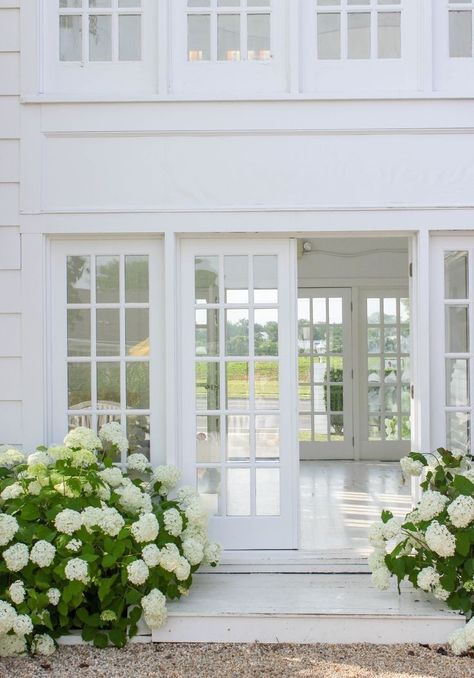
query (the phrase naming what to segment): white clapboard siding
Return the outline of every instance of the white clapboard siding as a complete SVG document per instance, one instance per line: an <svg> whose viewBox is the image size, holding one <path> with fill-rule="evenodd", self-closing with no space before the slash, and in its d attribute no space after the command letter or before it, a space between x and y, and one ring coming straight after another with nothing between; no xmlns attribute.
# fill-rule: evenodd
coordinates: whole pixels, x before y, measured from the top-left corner
<svg viewBox="0 0 474 678"><path fill-rule="evenodd" d="M22 405L20 401L4 401L0 400L0 444L4 444L21 445L23 437L22 430Z"/></svg>
<svg viewBox="0 0 474 678"><path fill-rule="evenodd" d="M0 270L16 270L21 268L21 244L20 235L17 227L13 228L0 228Z"/></svg>
<svg viewBox="0 0 474 678"><path fill-rule="evenodd" d="M20 135L20 105L18 96L0 96L0 139L18 139Z"/></svg>
<svg viewBox="0 0 474 678"><path fill-rule="evenodd" d="M0 270L0 314L12 314L21 312L21 280L20 271Z"/></svg>
<svg viewBox="0 0 474 678"><path fill-rule="evenodd" d="M0 212L0 226L13 226L19 224L19 187L18 183L0 183L0 203L1 207Z"/></svg>
<svg viewBox="0 0 474 678"><path fill-rule="evenodd" d="M2 8L0 4L0 52L12 52L19 51L20 39L20 13L18 8Z"/></svg>
<svg viewBox="0 0 474 678"><path fill-rule="evenodd" d="M21 358L8 358L0 357L0 398L10 401L16 401L21 399L21 381L22 377L21 372Z"/></svg>
<svg viewBox="0 0 474 678"><path fill-rule="evenodd" d="M20 91L20 55L16 52L0 52L0 95L18 95Z"/></svg>
<svg viewBox="0 0 474 678"><path fill-rule="evenodd" d="M21 318L20 314L12 314L0 314L0 355L4 357L17 357L21 356Z"/></svg>
<svg viewBox="0 0 474 678"><path fill-rule="evenodd" d="M15 139L0 139L0 183L6 182L10 183L19 181L19 140ZM3 126L3 120L0 124L0 138Z"/></svg>

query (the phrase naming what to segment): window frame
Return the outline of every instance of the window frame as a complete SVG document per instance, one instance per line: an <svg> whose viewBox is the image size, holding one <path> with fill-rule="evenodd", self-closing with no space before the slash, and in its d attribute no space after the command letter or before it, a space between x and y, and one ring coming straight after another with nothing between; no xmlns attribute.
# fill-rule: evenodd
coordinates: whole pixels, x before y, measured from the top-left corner
<svg viewBox="0 0 474 678"><path fill-rule="evenodd" d="M160 239L125 238L116 239L100 238L89 238L53 240L51 244L51 260L49 329L51 348L49 356L49 396L50 410L48 438L50 443L60 443L68 429L68 365L71 361L67 354L67 308L71 305L67 302L66 265L68 256L145 255L149 256L149 300L150 354L148 358L150 397L149 407L142 413L150 418L150 458L153 463L160 463L166 438L164 409L165 397L165 354L163 246ZM142 411L126 408L126 403L122 402L126 376L122 374L121 416L138 416ZM91 368L102 360L92 350L90 358ZM125 355L117 358L114 362L129 364ZM121 311L120 325L122 335L124 331L124 315ZM96 329L92 328L92 342L95 336ZM116 306L125 307L122 299ZM107 356L102 361L111 362ZM97 410L91 407L91 413ZM100 304L106 307L111 304Z"/></svg>
<svg viewBox="0 0 474 678"><path fill-rule="evenodd" d="M470 96L474 95L474 3L452 3L447 0L442 0L434 5L433 28L432 39L437 48L434 52L434 89L448 94L461 92ZM473 45L471 57L450 57L449 12L459 10L472 11Z"/></svg>

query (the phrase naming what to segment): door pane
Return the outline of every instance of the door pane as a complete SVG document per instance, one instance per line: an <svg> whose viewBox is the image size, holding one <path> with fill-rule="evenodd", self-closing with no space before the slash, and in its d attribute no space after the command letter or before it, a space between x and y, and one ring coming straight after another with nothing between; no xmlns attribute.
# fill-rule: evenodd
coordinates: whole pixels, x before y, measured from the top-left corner
<svg viewBox="0 0 474 678"><path fill-rule="evenodd" d="M255 349L255 355L264 356L274 356L278 355L278 309L255 309L254 314L254 327Z"/></svg>
<svg viewBox="0 0 474 678"><path fill-rule="evenodd" d="M218 410L220 407L220 374L219 363L215 362L196 362L196 410Z"/></svg>
<svg viewBox="0 0 474 678"><path fill-rule="evenodd" d="M60 16L59 21L59 32L60 36L59 57L61 61L76 61L80 62L82 59L82 16Z"/></svg>
<svg viewBox="0 0 474 678"><path fill-rule="evenodd" d="M197 433L196 437L197 455L197 459L198 463L218 463L220 459L221 436L220 429L220 416L198 416L196 425Z"/></svg>
<svg viewBox="0 0 474 678"><path fill-rule="evenodd" d="M218 34L217 38L218 52L218 61L239 61L241 57L240 48L240 15L236 14L219 14L217 18L217 28Z"/></svg>
<svg viewBox="0 0 474 678"><path fill-rule="evenodd" d="M446 359L446 406L469 406L469 360L465 359Z"/></svg>
<svg viewBox="0 0 474 678"><path fill-rule="evenodd" d="M280 514L280 470L277 468L260 468L256 470L256 514L260 516L275 516Z"/></svg>
<svg viewBox="0 0 474 678"><path fill-rule="evenodd" d="M99 15L95 14L89 16L89 61L112 61L112 17L109 15Z"/></svg>
<svg viewBox="0 0 474 678"><path fill-rule="evenodd" d="M214 304L219 302L219 258L214 255L209 257L195 257L195 298L197 304Z"/></svg>
<svg viewBox="0 0 474 678"><path fill-rule="evenodd" d="M207 356L215 356L219 355L219 309L197 309L195 314L196 320L196 325L195 329L196 337L196 355Z"/></svg>
<svg viewBox="0 0 474 678"><path fill-rule="evenodd" d="M188 61L210 61L211 27L211 20L210 15L188 15ZM203 1L198 3L203 7Z"/></svg>
<svg viewBox="0 0 474 678"><path fill-rule="evenodd" d="M126 400L128 409L148 409L150 405L149 396L149 364L146 362L135 362L126 364Z"/></svg>
<svg viewBox="0 0 474 678"><path fill-rule="evenodd" d="M89 363L70 363L68 366L68 409L78 409L82 410L91 408L91 367Z"/></svg>
<svg viewBox="0 0 474 678"><path fill-rule="evenodd" d="M149 310L140 308L127 308L125 312L125 339L126 351L128 355L132 355L138 357L145 357L150 355L149 326Z"/></svg>
<svg viewBox="0 0 474 678"><path fill-rule="evenodd" d="M128 303L148 303L149 299L149 263L148 256L136 255L127 255L125 258L125 301Z"/></svg>
<svg viewBox="0 0 474 678"><path fill-rule="evenodd" d="M91 297L91 280L90 269L91 265L90 256L69 256L67 259L67 302L73 304L90 303Z"/></svg>
<svg viewBox="0 0 474 678"><path fill-rule="evenodd" d="M466 353L469 349L469 337L468 314L468 310L466 306L446 306L446 351L449 353Z"/></svg>
<svg viewBox="0 0 474 678"><path fill-rule="evenodd" d="M333 60L341 58L341 15L338 13L318 13L317 28L317 35L318 59L323 60Z"/></svg>
<svg viewBox="0 0 474 678"><path fill-rule="evenodd" d="M96 313L96 352L98 356L116 356L120 355L120 311L117 309L98 309Z"/></svg>
<svg viewBox="0 0 474 678"><path fill-rule="evenodd" d="M98 256L96 259L96 299L98 303L117 303L120 301L119 282L120 261L118 256Z"/></svg>
<svg viewBox="0 0 474 678"><path fill-rule="evenodd" d="M260 409L271 410L279 408L279 362L255 362L255 408Z"/></svg>
<svg viewBox="0 0 474 678"><path fill-rule="evenodd" d="M447 415L446 438L446 442L448 449L465 453L468 451L470 442L470 419L469 414L462 412L448 412Z"/></svg>
<svg viewBox="0 0 474 678"><path fill-rule="evenodd" d="M371 51L371 32L370 28L371 24L371 17L370 13L354 13L352 12L347 14L348 28L348 59L369 59Z"/></svg>
<svg viewBox="0 0 474 678"><path fill-rule="evenodd" d="M248 44L247 57L250 60L267 60L271 58L270 45L270 14L249 14L247 17L247 40Z"/></svg>
<svg viewBox="0 0 474 678"><path fill-rule="evenodd" d="M253 256L254 295L254 303L259 304L274 304L278 302L278 257L273 255L271 256L266 255L262 256Z"/></svg>
<svg viewBox="0 0 474 678"><path fill-rule="evenodd" d="M472 57L473 51L472 20L472 11L455 11L451 10L449 13L449 35L450 57Z"/></svg>
<svg viewBox="0 0 474 678"><path fill-rule="evenodd" d="M445 299L468 299L468 252L463 251L457 252L445 252Z"/></svg>
<svg viewBox="0 0 474 678"><path fill-rule="evenodd" d="M248 310L240 309L228 309L225 311L226 317L226 355L231 356L247 356L249 353L249 338L248 334L249 316Z"/></svg>
<svg viewBox="0 0 474 678"><path fill-rule="evenodd" d="M226 420L227 444L226 448L227 452L227 460L231 462L234 461L250 461L250 419L248 415L227 415Z"/></svg>
<svg viewBox="0 0 474 678"><path fill-rule="evenodd" d="M401 12L378 12L378 58L397 59L401 57Z"/></svg>
<svg viewBox="0 0 474 678"><path fill-rule="evenodd" d="M142 20L140 15L119 15L119 60L124 61L139 61L141 58L141 22Z"/></svg>
<svg viewBox="0 0 474 678"><path fill-rule="evenodd" d="M226 303L233 304L248 304L249 300L249 260L247 256L224 256L224 274L225 296Z"/></svg>
<svg viewBox="0 0 474 678"><path fill-rule="evenodd" d="M250 468L227 468L227 515L232 516L251 516L250 478Z"/></svg>
<svg viewBox="0 0 474 678"><path fill-rule="evenodd" d="M250 390L249 379L249 362L241 362L230 362L226 363L226 383L227 409L234 410L249 409Z"/></svg>
<svg viewBox="0 0 474 678"><path fill-rule="evenodd" d="M221 487L221 471L217 468L199 468L197 471L197 490L205 509L209 515L219 515L221 512L219 502Z"/></svg>
<svg viewBox="0 0 474 678"><path fill-rule="evenodd" d="M280 455L279 424L279 416L275 414L268 414L264 415L257 415L255 419L256 445L256 460L278 460Z"/></svg>
<svg viewBox="0 0 474 678"><path fill-rule="evenodd" d="M109 410L120 409L121 400L120 395L120 363L116 362L112 363L108 362L99 362L97 365L97 408Z"/></svg>
<svg viewBox="0 0 474 678"><path fill-rule="evenodd" d="M85 310L79 309L68 309L67 314L68 356L90 356L91 352L91 312L89 309Z"/></svg>

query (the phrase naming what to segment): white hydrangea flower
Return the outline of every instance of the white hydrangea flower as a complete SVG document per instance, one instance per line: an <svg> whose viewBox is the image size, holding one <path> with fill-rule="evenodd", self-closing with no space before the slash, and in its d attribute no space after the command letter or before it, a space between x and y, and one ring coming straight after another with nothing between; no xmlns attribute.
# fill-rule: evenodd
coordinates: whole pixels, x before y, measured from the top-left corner
<svg viewBox="0 0 474 678"><path fill-rule="evenodd" d="M31 619L27 614L17 615L13 625L13 630L16 635L21 636L25 636L31 634L33 631L33 624Z"/></svg>
<svg viewBox="0 0 474 678"><path fill-rule="evenodd" d="M144 507L148 505L147 499L151 502L149 495L144 494L140 489L140 488L131 483L116 489L116 492L120 495L119 504L126 512L134 514L138 513L144 510Z"/></svg>
<svg viewBox="0 0 474 678"><path fill-rule="evenodd" d="M77 552L81 549L82 545L82 541L79 539L73 538L75 539L71 539L66 545L65 548L70 551L73 552Z"/></svg>
<svg viewBox="0 0 474 678"><path fill-rule="evenodd" d="M32 548L30 554L30 560L34 563L43 568L45 567L49 567L53 561L56 553L56 549L54 545L44 540L39 540L41 541L36 542Z"/></svg>
<svg viewBox="0 0 474 678"><path fill-rule="evenodd" d="M32 653L41 655L48 656L52 655L55 651L56 647L53 639L49 635L45 634L38 634L34 636L31 648Z"/></svg>
<svg viewBox="0 0 474 678"><path fill-rule="evenodd" d="M439 524L436 520L427 528L425 536L427 545L430 549L441 557L451 557L455 554L456 542L455 537L451 534L446 526Z"/></svg>
<svg viewBox="0 0 474 678"><path fill-rule="evenodd" d="M161 627L165 623L167 616L166 599L162 592L157 589L152 589L148 595L144 596L141 601L141 606L143 610L145 622L149 627L151 629L156 629Z"/></svg>
<svg viewBox="0 0 474 678"><path fill-rule="evenodd" d="M175 571L176 578L180 581L186 581L191 573L191 566L187 559L183 557L180 557L178 564Z"/></svg>
<svg viewBox="0 0 474 678"><path fill-rule="evenodd" d="M54 460L50 457L48 453L43 451L37 451L37 452L30 454L27 459L27 463L29 467L38 466L46 468L53 464Z"/></svg>
<svg viewBox="0 0 474 678"><path fill-rule="evenodd" d="M127 565L127 570L128 580L133 584L139 586L145 583L148 578L149 574L149 569L145 562L141 559L138 559Z"/></svg>
<svg viewBox="0 0 474 678"><path fill-rule="evenodd" d="M157 538L159 531L159 524L156 516L152 513L151 513L141 515L139 519L130 526L131 534L137 543L152 542Z"/></svg>
<svg viewBox="0 0 474 678"><path fill-rule="evenodd" d="M417 506L419 516L422 521L428 521L439 515L444 509L449 501L449 498L436 491L428 490L422 494L422 496Z"/></svg>
<svg viewBox="0 0 474 678"><path fill-rule="evenodd" d="M2 513L0 516L0 546L4 546L10 542L13 538L19 529L19 525L15 517L8 514Z"/></svg>
<svg viewBox="0 0 474 678"><path fill-rule="evenodd" d="M123 480L123 475L121 469L117 467L109 467L99 472L98 476L99 475L105 483L107 483L110 487L115 488L120 486Z"/></svg>
<svg viewBox="0 0 474 678"><path fill-rule="evenodd" d="M435 598L444 602L449 598L450 594L450 592L445 589L440 585L434 588L433 594Z"/></svg>
<svg viewBox="0 0 474 678"><path fill-rule="evenodd" d="M125 524L124 520L120 513L114 507L104 507L101 511L101 517L99 522L99 526L103 531L106 534L112 537L117 536Z"/></svg>
<svg viewBox="0 0 474 678"><path fill-rule="evenodd" d="M220 562L221 552L222 548L220 544L208 542L205 546L204 551L204 562L209 565L216 565Z"/></svg>
<svg viewBox="0 0 474 678"><path fill-rule="evenodd" d="M165 528L167 532L173 536L178 537L182 533L183 525L182 517L177 509L172 508L165 511L163 515L164 523Z"/></svg>
<svg viewBox="0 0 474 678"><path fill-rule="evenodd" d="M459 628L450 634L448 640L451 650L455 655L460 656L468 651L469 647L466 637L465 628Z"/></svg>
<svg viewBox="0 0 474 678"><path fill-rule="evenodd" d="M25 587L23 581L17 580L11 584L8 590L9 595L13 603L19 605L24 602L26 595Z"/></svg>
<svg viewBox="0 0 474 678"><path fill-rule="evenodd" d="M368 558L368 562L370 569L372 572L377 569L385 565L385 558L386 552L384 548L376 548L371 553Z"/></svg>
<svg viewBox="0 0 474 678"><path fill-rule="evenodd" d="M421 475L424 467L422 463L418 460L414 460L408 456L404 456L400 461L402 472L405 477L417 477Z"/></svg>
<svg viewBox="0 0 474 678"><path fill-rule="evenodd" d="M18 498L24 494L24 490L22 486L19 482L14 482L14 483L4 488L0 495L1 499L5 501Z"/></svg>
<svg viewBox="0 0 474 678"><path fill-rule="evenodd" d="M471 619L466 625L464 628L465 636L468 647L470 648L474 647L474 622L472 617Z"/></svg>
<svg viewBox="0 0 474 678"><path fill-rule="evenodd" d="M115 445L121 454L125 454L129 448L129 444L123 428L119 422L111 422L103 425L99 431L99 437L104 445Z"/></svg>
<svg viewBox="0 0 474 678"><path fill-rule="evenodd" d="M34 496L38 496L40 493L42 489L42 485L37 480L33 480L35 481L30 482L27 490L29 495Z"/></svg>
<svg viewBox="0 0 474 678"><path fill-rule="evenodd" d="M172 543L167 543L161 550L160 566L167 571L172 572L178 567L180 560L181 555L177 546Z"/></svg>
<svg viewBox="0 0 474 678"><path fill-rule="evenodd" d="M79 581L85 584L87 584L89 580L88 571L88 566L87 562L82 559L78 558L73 558L69 560L65 568L65 574L66 578L70 581Z"/></svg>
<svg viewBox="0 0 474 678"><path fill-rule="evenodd" d="M90 531L93 527L97 527L100 523L102 518L102 509L100 508L89 506L82 510L81 514L82 520L83 525Z"/></svg>
<svg viewBox="0 0 474 678"><path fill-rule="evenodd" d="M184 540L182 547L184 555L191 565L197 565L201 563L204 557L204 551L203 547L201 543L195 540L191 539Z"/></svg>
<svg viewBox="0 0 474 678"><path fill-rule="evenodd" d="M73 454L71 448L64 446L56 445L48 448L48 452L49 456L56 461L59 461L71 459Z"/></svg>
<svg viewBox="0 0 474 678"><path fill-rule="evenodd" d="M0 657L4 658L24 655L27 650L26 640L24 636L8 635L0 634Z"/></svg>
<svg viewBox="0 0 474 678"><path fill-rule="evenodd" d="M13 606L9 603L5 601L0 600L0 634L5 634L12 630L17 614Z"/></svg>
<svg viewBox="0 0 474 678"><path fill-rule="evenodd" d="M201 501L199 497L194 499L190 499L185 509L185 514L188 520L190 525L198 525L204 529L207 527L208 519L208 514Z"/></svg>
<svg viewBox="0 0 474 678"><path fill-rule="evenodd" d="M383 529L385 540L389 541L399 536L404 521L397 517L393 517L386 522Z"/></svg>
<svg viewBox="0 0 474 678"><path fill-rule="evenodd" d="M390 585L391 574L386 565L378 568L372 572L372 580L376 588L380 590L387 590Z"/></svg>
<svg viewBox="0 0 474 678"><path fill-rule="evenodd" d="M160 483L160 489L159 491L161 495L166 496L170 491L176 487L181 477L181 471L177 468L173 466L158 466L153 473L153 480Z"/></svg>
<svg viewBox="0 0 474 678"><path fill-rule="evenodd" d="M372 523L369 527L368 535L370 544L375 547L380 548L384 547L385 543L385 533L384 524L381 520L376 522Z"/></svg>
<svg viewBox="0 0 474 678"><path fill-rule="evenodd" d="M47 596L49 601L51 605L56 606L59 604L61 597L61 592L56 588L50 588L47 592Z"/></svg>
<svg viewBox="0 0 474 678"><path fill-rule="evenodd" d="M109 501L111 497L111 490L109 486L105 484L103 484L98 487L96 491L96 494L99 499L103 501Z"/></svg>
<svg viewBox="0 0 474 678"><path fill-rule="evenodd" d="M147 470L150 466L149 462L147 458L144 454L138 453L134 453L129 455L127 459L127 463L128 469L132 471L143 472Z"/></svg>
<svg viewBox="0 0 474 678"><path fill-rule="evenodd" d="M64 509L57 514L54 521L54 525L59 532L64 534L71 535L82 528L82 518L81 513L70 509Z"/></svg>
<svg viewBox="0 0 474 678"><path fill-rule="evenodd" d="M188 505L190 501L198 499L198 495L195 488L192 486L183 486L178 490L177 495L177 499L180 504L184 507Z"/></svg>
<svg viewBox="0 0 474 678"><path fill-rule="evenodd" d="M26 463L26 455L22 452L14 448L7 448L2 449L0 453L0 467L9 468Z"/></svg>
<svg viewBox="0 0 474 678"><path fill-rule="evenodd" d="M142 558L148 567L151 568L158 566L160 564L161 554L160 550L156 544L148 544L142 548Z"/></svg>
<svg viewBox="0 0 474 678"><path fill-rule="evenodd" d="M102 444L98 436L90 428L84 427L77 427L69 432L65 437L63 442L65 446L70 448L79 449L83 448L90 451L101 450L102 448Z"/></svg>
<svg viewBox="0 0 474 678"><path fill-rule="evenodd" d="M71 459L72 465L74 468L87 467L94 464L98 463L96 453L86 448L82 448L80 449L74 449Z"/></svg>
<svg viewBox="0 0 474 678"><path fill-rule="evenodd" d="M439 584L440 580L440 575L433 566L429 566L419 571L417 578L417 584L419 588L423 590L428 592L432 592Z"/></svg>
<svg viewBox="0 0 474 678"><path fill-rule="evenodd" d="M24 568L28 564L29 556L29 551L27 546L22 543L15 543L3 552L3 557L8 569L13 572L17 572Z"/></svg>
<svg viewBox="0 0 474 678"><path fill-rule="evenodd" d="M467 527L474 519L474 497L461 495L454 500L447 508L447 511L452 524L456 527L461 528Z"/></svg>
<svg viewBox="0 0 474 678"><path fill-rule="evenodd" d="M65 482L60 482L54 486L55 491L62 495L66 497L73 498L77 495L78 495L78 492L73 491Z"/></svg>
<svg viewBox="0 0 474 678"><path fill-rule="evenodd" d="M201 525L190 523L183 532L181 536L182 540L193 539L200 542L204 547L207 542L207 533L205 527Z"/></svg>

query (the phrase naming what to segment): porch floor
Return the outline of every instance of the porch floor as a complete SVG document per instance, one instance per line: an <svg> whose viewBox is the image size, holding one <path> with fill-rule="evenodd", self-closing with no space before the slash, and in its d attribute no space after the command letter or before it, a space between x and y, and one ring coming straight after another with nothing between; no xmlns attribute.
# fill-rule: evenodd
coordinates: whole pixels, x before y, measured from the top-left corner
<svg viewBox="0 0 474 678"><path fill-rule="evenodd" d="M207 573L195 575L195 584L189 597L169 606L169 618L166 627L153 633L154 642L177 642L346 643L445 643L449 632L462 625L462 617L448 610L443 604L408 586L403 586L400 597L394 587L391 591L381 592L374 588L368 574L288 574L265 573L237 574Z"/></svg>

